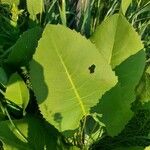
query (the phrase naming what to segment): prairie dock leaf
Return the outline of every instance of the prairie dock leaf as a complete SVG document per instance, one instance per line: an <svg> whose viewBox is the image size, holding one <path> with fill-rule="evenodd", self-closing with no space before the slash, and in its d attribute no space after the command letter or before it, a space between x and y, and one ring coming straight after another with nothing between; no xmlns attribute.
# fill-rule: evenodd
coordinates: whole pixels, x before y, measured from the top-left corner
<svg viewBox="0 0 150 150"><path fill-rule="evenodd" d="M91 41L95 44L99 51L105 58L109 65L110 63L113 69L122 62L130 56L135 54L142 49L143 49L143 45L140 39L140 36L136 33L134 29L129 23L123 15L119 14L116 14L108 18L97 28L95 32L91 38Z"/></svg>
<svg viewBox="0 0 150 150"><path fill-rule="evenodd" d="M93 44L78 33L60 25L47 25L41 38L36 52L34 56L34 60L30 64L30 70L31 80L33 87L39 106L41 112L44 117L48 122L52 124L61 131L70 130L76 129L79 125L81 118L89 114L90 108L98 103L100 97L107 91L113 87L116 83L117 79L114 73L111 69L111 66L106 63L102 55L101 55Z"/></svg>

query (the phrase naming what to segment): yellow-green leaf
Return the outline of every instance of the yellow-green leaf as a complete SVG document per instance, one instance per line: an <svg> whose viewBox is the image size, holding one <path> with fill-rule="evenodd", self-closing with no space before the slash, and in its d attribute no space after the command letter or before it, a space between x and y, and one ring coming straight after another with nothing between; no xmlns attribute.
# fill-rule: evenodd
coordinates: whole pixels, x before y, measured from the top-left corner
<svg viewBox="0 0 150 150"><path fill-rule="evenodd" d="M111 69L111 66L106 63L102 55L98 51L94 45L88 40L83 37L78 33L60 25L47 25L45 29L41 39L40 39L38 47L34 56L34 60L30 64L30 70L31 80L33 87L39 106L41 112L44 117L48 122L52 124L61 131L70 130L76 129L79 125L81 119L90 113L90 108L98 103L99 99L102 95L116 84L117 80L114 73Z"/></svg>
<svg viewBox="0 0 150 150"><path fill-rule="evenodd" d="M116 14L108 18L97 28L95 32L91 38L91 41L95 44L99 51L105 58L109 65L110 63L113 69L114 68L121 63L126 59L132 55L136 54L138 52L142 49L143 49L143 45L140 39L140 38L133 28L126 19L125 17L119 14Z"/></svg>
<svg viewBox="0 0 150 150"><path fill-rule="evenodd" d="M26 108L29 101L29 93L28 89L26 85L20 76L16 73L14 74L10 77L10 78L6 87L7 87L6 90L5 97L11 101L24 109Z"/></svg>

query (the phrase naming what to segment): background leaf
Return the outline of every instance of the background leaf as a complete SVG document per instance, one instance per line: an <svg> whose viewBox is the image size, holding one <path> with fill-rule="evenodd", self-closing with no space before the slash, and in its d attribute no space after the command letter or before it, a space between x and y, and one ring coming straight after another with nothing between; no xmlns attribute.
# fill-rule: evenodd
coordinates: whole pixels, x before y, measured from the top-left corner
<svg viewBox="0 0 150 150"><path fill-rule="evenodd" d="M79 34L63 26L48 25L45 29L36 52L34 56L34 60L30 64L30 70L31 80L36 97L42 114L47 121L52 124L61 131L70 130L76 129L79 126L80 120L83 116L88 115L90 108L91 107L98 103L98 99L108 90L116 84L117 80L109 65L105 61L94 45Z"/></svg>
<svg viewBox="0 0 150 150"><path fill-rule="evenodd" d="M130 56L135 54L142 49L143 49L143 45L138 35L134 30L133 28L123 16L118 14L115 14L107 19L97 28L95 32L91 38L91 41L95 44L99 51L105 58L108 63L111 64L112 68L114 68Z"/></svg>
<svg viewBox="0 0 150 150"><path fill-rule="evenodd" d="M150 134L150 116L149 118L150 113L150 109L149 108L147 109L140 109L134 113L134 115L132 118L125 127L121 133L114 137L106 136L102 139L101 139L94 144L92 146L93 149L115 150L120 148L127 150L125 149L130 149L136 147L143 148L142 150L144 150L144 148L150 145L149 132Z"/></svg>
<svg viewBox="0 0 150 150"><path fill-rule="evenodd" d="M6 87L7 87L6 90L5 97L11 101L24 109L27 107L29 100L29 93L28 89L26 85L20 76L16 73L14 74L10 77L10 78Z"/></svg>
<svg viewBox="0 0 150 150"><path fill-rule="evenodd" d="M22 34L20 38L17 41L15 45L14 45L9 49L10 53L6 61L6 63L7 63L12 66L21 66L27 64L32 57L33 53L34 54L36 46L37 48L38 41L40 38L42 33L42 29L40 27L36 27L31 29L30 29Z"/></svg>
<svg viewBox="0 0 150 150"><path fill-rule="evenodd" d="M104 94L98 105L94 108L93 107L93 111L103 115L102 120L102 121L106 126L107 131L110 136L114 136L120 133L121 131L132 117L133 113L130 108L131 107L131 103L135 100L135 88L137 85L142 75L145 65L145 53L144 51L140 51L139 53L130 57L116 68L115 70L116 74L118 77L118 84L113 88L111 90ZM130 65L130 70L129 68Z"/></svg>

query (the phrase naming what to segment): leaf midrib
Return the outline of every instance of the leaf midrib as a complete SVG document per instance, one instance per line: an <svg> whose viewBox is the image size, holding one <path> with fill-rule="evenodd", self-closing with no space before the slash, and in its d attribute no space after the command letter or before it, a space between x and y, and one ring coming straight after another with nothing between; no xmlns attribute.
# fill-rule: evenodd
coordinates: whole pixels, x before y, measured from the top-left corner
<svg viewBox="0 0 150 150"><path fill-rule="evenodd" d="M86 115L87 114L85 109L84 106L83 101L82 103L82 98L81 98L79 93L78 92L76 87L70 75L66 65L65 64L65 63L62 58L62 57L59 52L55 43L51 37L51 40L54 46L54 49L56 52L63 67L67 75L69 81L71 85L77 99L77 100L80 105L81 109L83 113L83 115Z"/></svg>

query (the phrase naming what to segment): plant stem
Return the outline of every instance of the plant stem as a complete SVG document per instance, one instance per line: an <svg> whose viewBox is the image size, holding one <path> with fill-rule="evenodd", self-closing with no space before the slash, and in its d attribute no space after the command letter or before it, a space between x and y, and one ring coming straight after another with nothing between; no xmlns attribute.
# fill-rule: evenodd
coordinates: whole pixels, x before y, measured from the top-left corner
<svg viewBox="0 0 150 150"><path fill-rule="evenodd" d="M64 0L62 0L62 5L61 10L59 6L59 8L61 20L63 25L66 26L66 1Z"/></svg>

